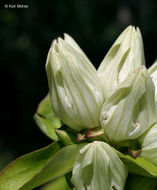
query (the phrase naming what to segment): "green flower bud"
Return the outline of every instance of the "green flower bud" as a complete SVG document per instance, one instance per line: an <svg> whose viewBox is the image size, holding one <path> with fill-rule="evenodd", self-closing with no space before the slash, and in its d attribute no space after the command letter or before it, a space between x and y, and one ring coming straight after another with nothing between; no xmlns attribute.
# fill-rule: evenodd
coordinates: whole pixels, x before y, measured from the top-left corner
<svg viewBox="0 0 157 190"><path fill-rule="evenodd" d="M154 64L148 69L150 76L152 79L154 83L155 87L155 100L157 105L157 59Z"/></svg>
<svg viewBox="0 0 157 190"><path fill-rule="evenodd" d="M106 143L98 141L94 141L94 142L87 145L81 149L78 156L76 161L75 162L72 174L72 182L76 188L78 190L115 190L113 189L119 190L123 190L127 176L127 170L125 166L111 147Z"/></svg>
<svg viewBox="0 0 157 190"><path fill-rule="evenodd" d="M100 115L100 122L101 126L111 142L116 143L133 139L135 139L142 135L145 131L149 129L149 127L157 121L157 112L155 104L154 91L154 86L152 81L145 67L141 66L137 71L133 73L123 82L120 85L106 101L103 106Z"/></svg>
<svg viewBox="0 0 157 190"><path fill-rule="evenodd" d="M58 38L58 40L54 40L48 54L46 66L51 102L54 113L66 124L70 127L77 131L86 128L93 128L98 126L99 120L99 113L104 100L102 87L99 79L96 70L88 59L73 39L65 33L65 39Z"/></svg>
<svg viewBox="0 0 157 190"><path fill-rule="evenodd" d="M156 165L157 165L157 124L156 124L152 126L143 136L139 138L139 141L141 145L141 151L140 156L145 159L151 162Z"/></svg>
<svg viewBox="0 0 157 190"><path fill-rule="evenodd" d="M141 33L138 27L137 26L136 30L134 26L130 26L125 29L112 46L109 51L100 65L98 69L98 75L100 78L103 85L105 98L109 97L111 93L121 82L125 80L128 75L134 71L140 66L145 64L145 62L143 44Z"/></svg>

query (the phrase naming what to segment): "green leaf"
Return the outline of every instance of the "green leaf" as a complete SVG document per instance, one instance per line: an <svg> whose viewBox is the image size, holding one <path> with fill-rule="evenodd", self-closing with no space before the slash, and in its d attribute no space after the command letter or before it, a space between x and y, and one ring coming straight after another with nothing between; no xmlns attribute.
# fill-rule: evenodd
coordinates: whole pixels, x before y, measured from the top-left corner
<svg viewBox="0 0 157 190"><path fill-rule="evenodd" d="M66 174L67 173L72 170L74 163L79 151L85 144L77 144L79 145L74 144L76 145L71 145L64 148L59 151L44 168L35 176L26 184L19 190L29 190L34 188L49 181Z"/></svg>
<svg viewBox="0 0 157 190"><path fill-rule="evenodd" d="M49 93L41 102L38 107L36 113L35 112L34 118L37 124L43 133L47 135L50 138L54 140L58 140L58 138L55 132L55 129L60 128L62 124L58 117L56 117L52 109L50 101L50 98Z"/></svg>
<svg viewBox="0 0 157 190"><path fill-rule="evenodd" d="M61 142L66 146L71 145L76 143L76 136L70 132L69 131L61 130L57 130L59 129L55 130L58 137Z"/></svg>
<svg viewBox="0 0 157 190"><path fill-rule="evenodd" d="M140 175L145 176L152 177L156 177L157 179L157 166L156 166L148 161L140 157L140 156L135 159L133 158L129 155L125 155L121 153L115 149L114 149L118 155L124 163L128 168L128 171L131 173Z"/></svg>
<svg viewBox="0 0 157 190"><path fill-rule="evenodd" d="M139 189L146 190L156 190L157 188L157 180L152 178L140 176L134 176L136 175L132 176L132 178L126 185L125 189L128 190L141 190Z"/></svg>
<svg viewBox="0 0 157 190"><path fill-rule="evenodd" d="M58 144L56 142L46 147L41 149L25 155L20 157L12 162L5 168L1 171L0 176L0 189L3 190L17 190L30 180L38 173L42 170L42 169L51 159L57 152L60 148Z"/></svg>
<svg viewBox="0 0 157 190"><path fill-rule="evenodd" d="M66 181L65 176L62 176L58 178L49 183L42 188L40 189L43 190L71 190L69 186Z"/></svg>
<svg viewBox="0 0 157 190"><path fill-rule="evenodd" d="M53 144L43 149L34 152L27 155L23 156L16 160L1 172L0 179L0 189L5 190L28 190L32 189L52 180L64 175L70 171L72 170L75 160L80 149L85 145L84 143L76 145L71 145L64 148L59 151L59 147L57 143L53 143Z"/></svg>

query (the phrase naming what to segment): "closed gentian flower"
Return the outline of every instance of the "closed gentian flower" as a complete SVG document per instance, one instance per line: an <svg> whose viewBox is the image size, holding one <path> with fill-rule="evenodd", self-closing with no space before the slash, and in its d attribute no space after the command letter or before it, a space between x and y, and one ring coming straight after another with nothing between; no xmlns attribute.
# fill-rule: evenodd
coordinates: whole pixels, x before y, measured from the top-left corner
<svg viewBox="0 0 157 190"><path fill-rule="evenodd" d="M76 188L78 190L109 190L114 189L119 190L123 190L127 176L127 170L125 166L111 147L107 144L103 142L98 141L94 141L94 142L87 145L81 149L77 158L75 162L74 167L72 173L72 182Z"/></svg>
<svg viewBox="0 0 157 190"><path fill-rule="evenodd" d="M154 64L148 69L150 76L154 83L155 87L155 100L157 105L157 59Z"/></svg>
<svg viewBox="0 0 157 190"><path fill-rule="evenodd" d="M145 159L151 162L156 165L157 165L157 123L151 127L144 135L139 138L139 141L141 145L141 151L140 156Z"/></svg>
<svg viewBox="0 0 157 190"><path fill-rule="evenodd" d="M103 86L105 98L108 98L109 96L112 92L121 82L125 80L128 75L134 71L140 66L145 64L145 62L143 44L141 33L138 27L137 26L136 30L134 26L128 26L122 33L114 43L100 65L98 69L98 75L100 78Z"/></svg>
<svg viewBox="0 0 157 190"><path fill-rule="evenodd" d="M66 34L64 40L60 38L54 40L48 54L46 66L50 95L52 107L55 114L66 124L71 128L79 132L82 129L88 129L93 128L98 126L99 122L99 113L104 100L103 92L101 84L97 74L96 70L83 52L72 38Z"/></svg>
<svg viewBox="0 0 157 190"><path fill-rule="evenodd" d="M154 85L145 67L146 66L142 66L133 73L123 82L120 85L106 101L103 106L101 110L100 117L100 122L101 126L111 142L114 143L118 143L124 141L135 139L142 135L145 131L149 129L149 127L157 121L157 112L155 104L154 91Z"/></svg>

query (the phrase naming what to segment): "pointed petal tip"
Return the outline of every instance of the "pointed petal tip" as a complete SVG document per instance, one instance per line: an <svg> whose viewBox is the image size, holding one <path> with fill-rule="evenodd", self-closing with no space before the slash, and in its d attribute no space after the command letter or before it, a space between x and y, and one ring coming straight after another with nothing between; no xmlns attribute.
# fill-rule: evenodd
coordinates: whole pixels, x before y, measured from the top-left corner
<svg viewBox="0 0 157 190"><path fill-rule="evenodd" d="M63 33L65 42L67 38L71 38L71 36L69 34L65 33Z"/></svg>
<svg viewBox="0 0 157 190"><path fill-rule="evenodd" d="M138 26L130 25L126 28L126 30L130 30L134 32L140 32L141 34L139 27Z"/></svg>

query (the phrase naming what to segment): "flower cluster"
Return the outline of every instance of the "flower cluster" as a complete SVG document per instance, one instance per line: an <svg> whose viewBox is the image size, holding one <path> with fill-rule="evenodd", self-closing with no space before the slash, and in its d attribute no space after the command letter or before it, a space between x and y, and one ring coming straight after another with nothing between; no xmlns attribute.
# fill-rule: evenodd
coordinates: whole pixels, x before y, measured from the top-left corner
<svg viewBox="0 0 157 190"><path fill-rule="evenodd" d="M96 128L102 130L108 140L107 142L95 141L86 145L83 149L81 149L73 169L72 182L77 190L101 190L105 189L108 190L113 189L120 190L124 189L125 182L127 175L127 169L112 148L115 145L136 140L141 144L141 152L140 156L157 165L157 108L156 104L157 100L157 61L148 71L145 65L145 61L142 37L139 29L132 26L130 26L125 29L112 46L97 70L94 67L88 58L73 39L69 35L65 34L64 39L59 38L53 42L48 54L46 65L46 69L52 107L54 112L67 126L76 131L87 130L89 131Z"/></svg>

